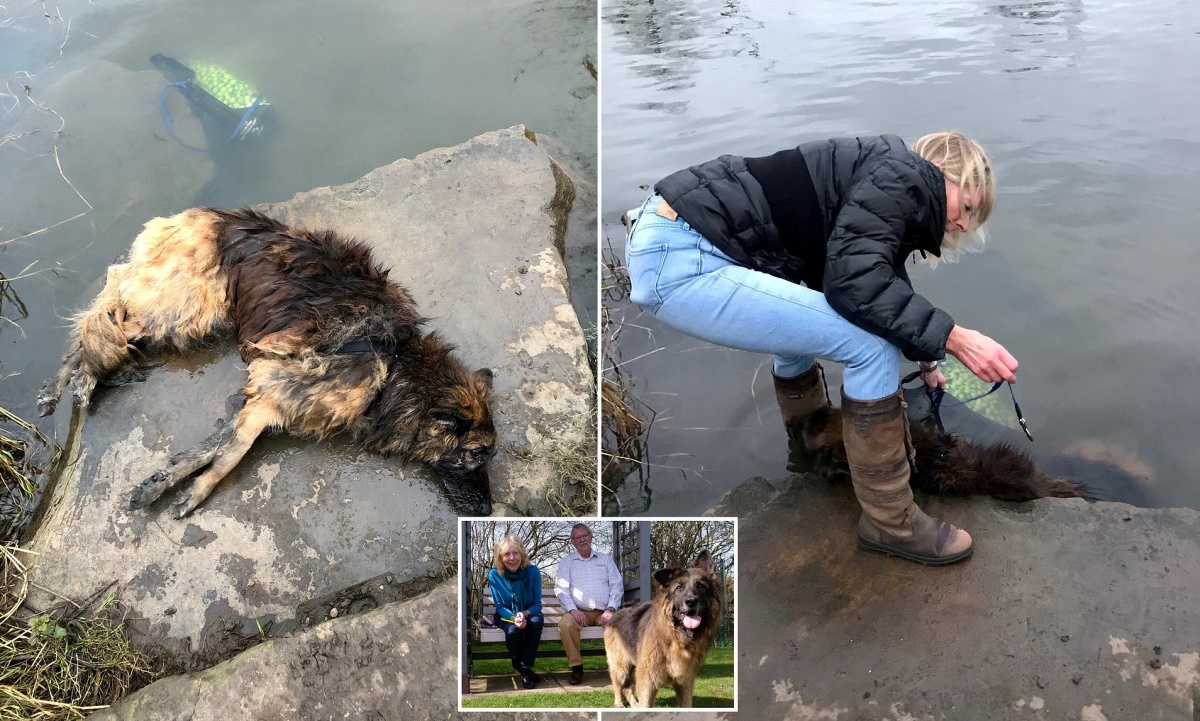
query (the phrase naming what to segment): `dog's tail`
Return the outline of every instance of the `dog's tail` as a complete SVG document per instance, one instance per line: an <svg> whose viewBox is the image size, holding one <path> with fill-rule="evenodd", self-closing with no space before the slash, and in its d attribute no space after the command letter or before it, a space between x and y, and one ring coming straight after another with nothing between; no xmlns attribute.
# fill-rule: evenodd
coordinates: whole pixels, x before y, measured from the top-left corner
<svg viewBox="0 0 1200 721"><path fill-rule="evenodd" d="M134 348L130 342L130 330L125 306L121 299L120 288L122 281L132 271L129 264L110 266L104 288L89 306L75 316L74 334L79 346L79 367L75 377L75 394L82 406L86 406L98 381L131 361Z"/></svg>
<svg viewBox="0 0 1200 721"><path fill-rule="evenodd" d="M131 348L124 328L125 314L119 291L121 280L130 273L128 264L109 266L105 287L89 307L73 316L72 342L57 374L46 381L37 397L40 416L46 416L53 413L61 396L71 382L75 381L75 394L82 406L86 406L99 380L129 361Z"/></svg>

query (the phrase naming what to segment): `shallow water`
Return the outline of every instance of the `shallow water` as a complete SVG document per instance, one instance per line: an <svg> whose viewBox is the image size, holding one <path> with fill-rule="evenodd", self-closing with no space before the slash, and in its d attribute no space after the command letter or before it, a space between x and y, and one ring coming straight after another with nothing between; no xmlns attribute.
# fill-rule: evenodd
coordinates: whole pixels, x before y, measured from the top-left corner
<svg viewBox="0 0 1200 721"><path fill-rule="evenodd" d="M147 219L197 205L227 206L280 201L314 187L350 182L381 165L519 123L560 140L593 177L596 163L596 84L584 62L595 62L596 8L586 0L480 0L437 3L399 3L370 0L329 3L153 2L66 0L44 16L41 3L0 5L0 185L9 195L0 206L0 241L37 233L0 246L0 270L11 279L30 264L35 275L12 283L15 298L0 299L0 342L0 406L32 418L35 391L56 366L66 342L65 317L90 299L105 271ZM218 63L263 93L273 107L277 124L258 143L225 146L212 155L181 151L166 134L158 109L161 80L148 58L159 51L187 63ZM204 140L186 120L187 106L175 95L167 96L182 137L196 145ZM594 306L594 270L590 255L568 248L568 255L588 257L587 267L571 267L573 279L592 279L580 296ZM153 133L139 145L128 143L134 129L120 126L129 117L139 117ZM131 98L129 108L97 110L113 94Z"/></svg>
<svg viewBox="0 0 1200 721"><path fill-rule="evenodd" d="M962 323L1004 343L1021 363L1017 393L1040 455L1087 444L1151 469L1147 504L1200 508L1200 450L1192 440L1200 398L1195 359L1200 353L1200 306L1194 286L1200 251L1188 212L1200 188L1200 149L1195 130L1200 72L1200 7L1181 0L1094 3L1075 0L1012 3L951 1L915 4L874 0L787 2L780 0L604 2L601 14L604 247L621 256L620 212L644 200L646 188L671 171L724 154L761 155L821 137L892 132L910 141L927 132L956 128L980 140L991 154L1001 188L988 251L951 266L914 272L915 287ZM703 511L747 476L785 474L786 442L773 398L770 358L711 346L665 328L614 290L605 292L611 316L623 329L604 366L618 365L634 396L654 412L644 465L617 489L606 510L678 516ZM841 378L835 371L828 378L834 394Z"/></svg>

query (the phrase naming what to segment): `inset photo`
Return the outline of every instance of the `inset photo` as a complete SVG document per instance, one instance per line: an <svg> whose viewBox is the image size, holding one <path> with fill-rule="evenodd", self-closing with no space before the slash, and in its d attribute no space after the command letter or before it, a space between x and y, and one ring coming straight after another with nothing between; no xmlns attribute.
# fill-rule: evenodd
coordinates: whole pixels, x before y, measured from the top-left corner
<svg viewBox="0 0 1200 721"><path fill-rule="evenodd" d="M736 711L736 568L737 524L734 518L648 520L555 518L504 520L463 518L460 524L460 710L528 708L567 710L629 708L716 708Z"/></svg>

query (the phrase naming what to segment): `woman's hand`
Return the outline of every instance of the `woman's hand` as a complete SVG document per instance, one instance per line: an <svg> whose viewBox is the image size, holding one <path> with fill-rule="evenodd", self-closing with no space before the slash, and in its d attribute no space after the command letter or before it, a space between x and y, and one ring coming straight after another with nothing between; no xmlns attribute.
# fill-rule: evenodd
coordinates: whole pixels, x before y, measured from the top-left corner
<svg viewBox="0 0 1200 721"><path fill-rule="evenodd" d="M526 616L524 612L519 612L514 615L514 621L513 619L514 626L520 629L524 629L526 625Z"/></svg>
<svg viewBox="0 0 1200 721"><path fill-rule="evenodd" d="M940 370L936 369L927 372L922 371L920 378L931 391L939 388L944 389L947 387L947 382L945 377Z"/></svg>
<svg viewBox="0 0 1200 721"><path fill-rule="evenodd" d="M992 339L976 331L956 326L951 329L945 349L953 355L980 379L992 383L1003 380L1015 383L1018 362L1004 347Z"/></svg>

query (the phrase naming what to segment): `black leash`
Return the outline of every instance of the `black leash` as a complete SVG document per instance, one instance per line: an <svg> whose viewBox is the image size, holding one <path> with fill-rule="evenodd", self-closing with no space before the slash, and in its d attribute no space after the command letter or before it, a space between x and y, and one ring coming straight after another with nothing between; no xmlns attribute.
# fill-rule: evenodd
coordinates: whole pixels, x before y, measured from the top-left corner
<svg viewBox="0 0 1200 721"><path fill-rule="evenodd" d="M385 343L371 339L353 341L342 346L333 351L333 354L341 355L368 352L372 352L384 355L395 355L397 350L397 345L393 343Z"/></svg>
<svg viewBox="0 0 1200 721"><path fill-rule="evenodd" d="M940 416L940 410L945 393L944 389L940 388L931 389L926 386L926 391L931 401L932 411L939 433L946 433ZM1011 383L1008 384L1018 422L1024 434L1030 442L1034 440L1015 395ZM959 400L952 405L963 405L986 397L1000 388L1006 382L1002 380L994 383L989 391L964 400ZM923 373L919 370L911 373L903 378L900 385L906 385L919 377Z"/></svg>

